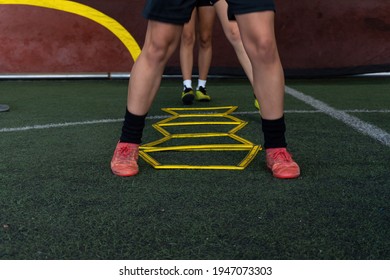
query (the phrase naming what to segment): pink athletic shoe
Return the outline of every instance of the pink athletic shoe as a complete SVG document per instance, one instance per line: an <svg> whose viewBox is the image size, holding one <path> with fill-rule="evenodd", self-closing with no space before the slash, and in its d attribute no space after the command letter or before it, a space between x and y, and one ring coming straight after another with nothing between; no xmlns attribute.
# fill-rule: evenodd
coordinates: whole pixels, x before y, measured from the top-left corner
<svg viewBox="0 0 390 280"><path fill-rule="evenodd" d="M298 165L292 158L290 153L284 148L270 148L266 150L266 158L267 166L272 172L274 177L284 179L297 178L300 174L300 169Z"/></svg>
<svg viewBox="0 0 390 280"><path fill-rule="evenodd" d="M118 142L113 157L111 161L111 169L114 174L120 176L132 176L136 175L139 171L137 160L138 162L139 145L131 143L124 143Z"/></svg>

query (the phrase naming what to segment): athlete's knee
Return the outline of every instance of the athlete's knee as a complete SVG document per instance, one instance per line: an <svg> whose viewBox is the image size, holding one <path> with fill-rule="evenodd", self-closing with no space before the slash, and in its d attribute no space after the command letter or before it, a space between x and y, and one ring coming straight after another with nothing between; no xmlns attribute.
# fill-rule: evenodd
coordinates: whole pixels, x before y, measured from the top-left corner
<svg viewBox="0 0 390 280"><path fill-rule="evenodd" d="M181 41L183 45L189 46L193 46L195 44L195 40L196 38L195 33L191 33L193 32L189 33L183 33L181 37Z"/></svg>
<svg viewBox="0 0 390 280"><path fill-rule="evenodd" d="M141 51L144 52L145 50L145 56L149 59L147 60L151 61L155 63L158 63L166 61L170 56L172 51L171 50L175 48L174 42L163 42L153 41L145 48Z"/></svg>
<svg viewBox="0 0 390 280"><path fill-rule="evenodd" d="M227 38L232 45L234 45L241 42L241 38L240 33L238 29L239 28L232 27L228 29L227 34L226 33Z"/></svg>
<svg viewBox="0 0 390 280"><path fill-rule="evenodd" d="M211 35L209 36L204 36L199 38L199 47L205 49L211 48L212 46L212 39Z"/></svg>
<svg viewBox="0 0 390 280"><path fill-rule="evenodd" d="M246 49L248 53L248 56L261 61L266 62L270 62L274 61L277 57L277 49L275 40L271 38L261 38L250 44L246 46Z"/></svg>

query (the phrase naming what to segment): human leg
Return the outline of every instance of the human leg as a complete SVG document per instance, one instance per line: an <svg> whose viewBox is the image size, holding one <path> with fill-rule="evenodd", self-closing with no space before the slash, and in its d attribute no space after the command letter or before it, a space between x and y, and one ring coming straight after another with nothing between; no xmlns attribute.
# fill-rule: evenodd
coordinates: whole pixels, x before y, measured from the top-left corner
<svg viewBox="0 0 390 280"><path fill-rule="evenodd" d="M284 103L284 75L277 48L274 30L274 11L267 10L248 13L236 14L236 17L244 46L252 65L253 73L253 87L255 95L262 105L262 127L264 135L264 146L266 150L267 165L272 171L274 176L280 178L297 178L300 174L300 170L298 166L286 149L287 144L285 138Z"/></svg>
<svg viewBox="0 0 390 280"><path fill-rule="evenodd" d="M252 86L253 84L253 76L252 67L248 56L244 48L241 38L238 26L236 21L229 20L227 12L228 6L225 0L219 0L214 3L214 7L221 24L221 25L226 37L233 47L236 53L238 59L243 69ZM260 111L260 106L258 101L255 95L253 93L254 97L254 106Z"/></svg>
<svg viewBox="0 0 390 280"><path fill-rule="evenodd" d="M143 115L147 113L154 99L160 85L162 75L167 62L177 47L180 37L182 26L154 21L149 21L144 45L141 53L134 65L131 71L131 76L129 83L127 105L128 110L134 114L139 115Z"/></svg>
<svg viewBox="0 0 390 280"><path fill-rule="evenodd" d="M148 24L145 42L140 55L134 64L129 82L127 102L127 108L120 138L111 161L111 169L114 174L120 176L132 176L138 174L138 150L141 142L142 134L145 124L145 119L148 111L156 95L161 82L161 78L166 64L179 42L182 26L159 22L150 20Z"/></svg>
<svg viewBox="0 0 390 280"><path fill-rule="evenodd" d="M129 82L127 102L127 108L121 134L120 140L117 144L111 163L111 169L114 174L120 176L132 176L138 174L138 151L141 140L147 113L157 93L165 66L168 60L173 53L179 41L182 26L159 22L150 20L148 24L145 42L140 55L134 64Z"/></svg>
<svg viewBox="0 0 390 280"><path fill-rule="evenodd" d="M206 3L202 5L197 8L198 12L197 22L198 38L199 42L198 46L199 50L198 57L198 62L199 76L196 94L196 99L199 101L208 101L212 98L206 94L206 85L209 69L211 64L212 56L212 37L214 25L215 17L215 11L207 0Z"/></svg>
<svg viewBox="0 0 390 280"><path fill-rule="evenodd" d="M236 53L238 59L243 69L251 84L253 84L253 78L252 67L248 56L244 48L241 38L238 26L236 21L232 21L228 19L227 13L228 7L226 0L220 0L215 3L214 6L217 15L220 21L223 30L226 37L233 47Z"/></svg>
<svg viewBox="0 0 390 280"><path fill-rule="evenodd" d="M196 22L196 9L194 9L192 13L190 21L184 25L180 43L180 63L183 80L182 102L187 105L191 105L195 97L192 87L192 82L193 60L193 54L196 37L196 30L195 26Z"/></svg>
<svg viewBox="0 0 390 280"><path fill-rule="evenodd" d="M141 53L133 66L129 82L126 113L122 128L122 133L113 155L111 162L111 169L113 173L119 176L132 176L138 174L138 151L141 140L147 113L156 95L160 85L162 76L166 63L176 48L179 42L184 23L189 21L197 0L167 0L161 1L147 0L144 8L143 15L149 20L143 48Z"/></svg>
<svg viewBox="0 0 390 280"><path fill-rule="evenodd" d="M262 105L262 116L266 119L273 120L278 119L283 116L284 100L284 75L277 48L274 32L274 11L265 11L262 12L235 15L240 29L242 39L247 53L252 65L253 73L253 86L255 94Z"/></svg>

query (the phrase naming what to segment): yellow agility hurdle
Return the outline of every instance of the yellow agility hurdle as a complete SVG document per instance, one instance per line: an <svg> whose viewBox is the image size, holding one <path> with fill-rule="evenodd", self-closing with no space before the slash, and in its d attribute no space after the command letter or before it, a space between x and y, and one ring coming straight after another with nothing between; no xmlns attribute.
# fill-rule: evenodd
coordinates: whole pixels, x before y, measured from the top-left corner
<svg viewBox="0 0 390 280"><path fill-rule="evenodd" d="M230 115L233 112L237 109L237 106L227 106L223 107L189 108L163 108L162 110L172 115L172 116L153 124L154 128L164 136L160 139L140 146L140 157L150 164L156 169L208 169L231 170L242 170L246 168L255 157L260 150L262 149L260 145L256 145L249 141L235 134L239 130L246 126L247 122ZM170 165L162 163L153 158L152 153L161 152L168 151L202 152L207 151L249 151L243 159L238 165L202 165L180 164ZM216 144L194 145L162 146L158 146L173 139L194 138L206 138L209 137L228 137L238 144ZM171 127L180 126L200 126L202 125L231 125L234 127L227 132L187 133L172 133L167 130ZM198 118L214 118L221 119L221 121L176 121L186 119L195 119ZM191 113L183 113L185 111Z"/></svg>

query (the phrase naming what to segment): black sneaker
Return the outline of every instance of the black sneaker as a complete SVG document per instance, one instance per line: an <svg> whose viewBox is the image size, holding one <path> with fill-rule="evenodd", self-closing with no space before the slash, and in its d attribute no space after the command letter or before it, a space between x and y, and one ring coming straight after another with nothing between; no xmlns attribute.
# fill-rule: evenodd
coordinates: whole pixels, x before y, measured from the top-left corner
<svg viewBox="0 0 390 280"><path fill-rule="evenodd" d="M183 104L187 105L191 105L192 104L195 97L193 89L191 88L184 87L181 98L183 103Z"/></svg>
<svg viewBox="0 0 390 280"><path fill-rule="evenodd" d="M200 86L198 90L196 90L195 97L197 101L207 101L207 102L211 100L211 98L208 94L207 96L206 88L205 88L201 86Z"/></svg>

